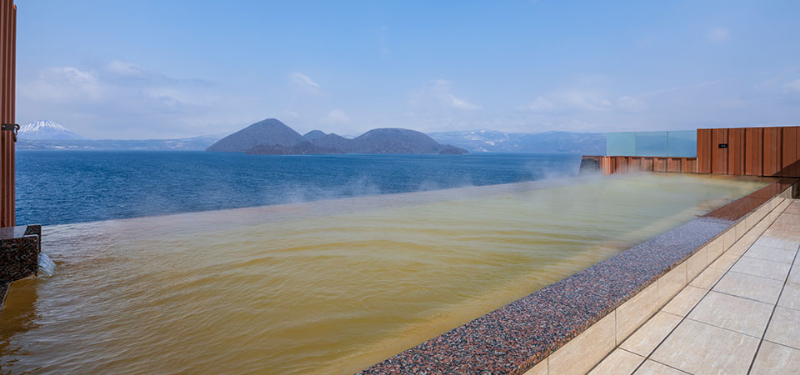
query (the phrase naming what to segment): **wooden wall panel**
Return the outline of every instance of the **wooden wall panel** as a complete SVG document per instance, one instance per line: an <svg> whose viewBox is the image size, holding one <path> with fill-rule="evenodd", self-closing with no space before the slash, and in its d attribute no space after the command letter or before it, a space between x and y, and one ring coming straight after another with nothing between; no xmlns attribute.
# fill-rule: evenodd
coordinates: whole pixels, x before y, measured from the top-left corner
<svg viewBox="0 0 800 375"><path fill-rule="evenodd" d="M745 175L745 128L733 128L728 130L728 142L729 146L728 151L728 157L727 174L734 175Z"/></svg>
<svg viewBox="0 0 800 375"><path fill-rule="evenodd" d="M640 171L641 169L641 158L634 157L629 160L629 170L632 171Z"/></svg>
<svg viewBox="0 0 800 375"><path fill-rule="evenodd" d="M668 171L671 172L681 172L682 170L682 159L680 158L669 158L668 161Z"/></svg>
<svg viewBox="0 0 800 375"><path fill-rule="evenodd" d="M662 158L658 157L660 158L654 158L654 171L659 172L666 172L667 170L667 165L666 158Z"/></svg>
<svg viewBox="0 0 800 375"><path fill-rule="evenodd" d="M613 163L614 163L614 158L605 157L602 164L603 166L603 173L606 174L613 174L615 170Z"/></svg>
<svg viewBox="0 0 800 375"><path fill-rule="evenodd" d="M782 155L781 168L785 168L797 161L800 157L798 150L800 147L800 138L798 134L800 127L787 127L783 128L782 141Z"/></svg>
<svg viewBox="0 0 800 375"><path fill-rule="evenodd" d="M698 173L708 166L711 173L720 174L766 176L796 176L797 172L789 172L788 168L800 159L800 127L789 127L712 129L698 129ZM726 171L722 172L722 165L717 158L725 153L714 148L725 139L723 132L727 132L727 160ZM710 142L706 142L705 138L710 132L712 138Z"/></svg>
<svg viewBox="0 0 800 375"><path fill-rule="evenodd" d="M688 173L698 173L697 170L697 159L695 158L686 158L686 160L683 165L684 165L684 170L681 172Z"/></svg>
<svg viewBox="0 0 800 375"><path fill-rule="evenodd" d="M771 127L773 128L764 128L763 141L763 175L771 176L779 172L781 168L781 151L782 145L781 138L782 128Z"/></svg>
<svg viewBox="0 0 800 375"><path fill-rule="evenodd" d="M745 128L745 175L751 175L762 176L763 167L763 128Z"/></svg>
<svg viewBox="0 0 800 375"><path fill-rule="evenodd" d="M625 162L625 157L614 157L615 161L615 167L614 165L615 171L615 173L627 173L627 165Z"/></svg>
<svg viewBox="0 0 800 375"><path fill-rule="evenodd" d="M646 171L653 171L654 169L654 161L652 157L644 157L646 158L642 158L641 166L641 170Z"/></svg>
<svg viewBox="0 0 800 375"><path fill-rule="evenodd" d="M697 129L697 147L698 173L711 173L711 151L712 133L711 129Z"/></svg>
<svg viewBox="0 0 800 375"><path fill-rule="evenodd" d="M719 144L728 144L728 129L712 129L711 154L711 173L718 174L726 174L728 170L727 166L728 162L728 148L718 148Z"/></svg>

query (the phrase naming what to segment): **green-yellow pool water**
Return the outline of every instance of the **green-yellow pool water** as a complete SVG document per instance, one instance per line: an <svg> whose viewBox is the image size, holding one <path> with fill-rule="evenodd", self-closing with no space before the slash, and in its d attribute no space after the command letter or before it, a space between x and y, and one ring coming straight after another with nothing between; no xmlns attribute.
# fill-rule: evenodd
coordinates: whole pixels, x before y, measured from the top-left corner
<svg viewBox="0 0 800 375"><path fill-rule="evenodd" d="M513 301L766 185L762 182L672 174L649 174L602 178L584 178L336 200L277 206L45 227L44 250L59 266L52 278L31 278L14 283L0 318L0 373L81 373L137 374L210 373L261 374L352 373Z"/></svg>

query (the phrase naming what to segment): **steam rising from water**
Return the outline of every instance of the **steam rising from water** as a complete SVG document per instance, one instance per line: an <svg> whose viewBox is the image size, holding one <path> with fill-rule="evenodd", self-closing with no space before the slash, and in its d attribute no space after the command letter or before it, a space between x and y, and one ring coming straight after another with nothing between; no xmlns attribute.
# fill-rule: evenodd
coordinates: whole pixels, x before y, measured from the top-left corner
<svg viewBox="0 0 800 375"><path fill-rule="evenodd" d="M471 186L481 186L535 180L546 178L556 171L568 171L566 175L575 175L580 159L577 155L521 155L509 154L448 156L444 155L326 155L304 156L255 156L193 152L20 152L17 158L17 221L49 225L236 208L293 203L347 197L403 193Z"/></svg>
<svg viewBox="0 0 800 375"><path fill-rule="evenodd" d="M114 373L351 373L468 321L689 220L716 205L751 192L764 184L695 176L645 175L608 178L582 178L355 198L244 209L45 227L44 247L60 267L54 278L30 279L15 283L0 319L0 361L3 372Z"/></svg>
<svg viewBox="0 0 800 375"><path fill-rule="evenodd" d="M306 184L291 184L282 188L284 193L277 197L268 198L268 200L274 204L297 203L360 196L380 195L381 191L380 187L365 177L360 177L345 184L333 187L324 187L316 185L310 186Z"/></svg>

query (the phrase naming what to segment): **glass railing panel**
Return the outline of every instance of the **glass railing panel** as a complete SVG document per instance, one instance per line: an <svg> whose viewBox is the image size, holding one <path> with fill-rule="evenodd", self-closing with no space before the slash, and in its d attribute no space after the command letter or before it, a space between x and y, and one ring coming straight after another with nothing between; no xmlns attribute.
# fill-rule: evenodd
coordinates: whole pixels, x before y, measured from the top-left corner
<svg viewBox="0 0 800 375"><path fill-rule="evenodd" d="M668 132L662 131L656 132L636 132L636 156L642 156L663 157L668 156Z"/></svg>
<svg viewBox="0 0 800 375"><path fill-rule="evenodd" d="M676 157L697 157L697 131L669 131L669 156Z"/></svg>
<svg viewBox="0 0 800 375"><path fill-rule="evenodd" d="M606 151L606 155L611 156L677 157L697 157L697 132L693 131L671 131L635 132L616 132L607 134Z"/></svg>
<svg viewBox="0 0 800 375"><path fill-rule="evenodd" d="M616 133L607 133L606 156L635 156L636 148L636 133L632 132L616 132Z"/></svg>

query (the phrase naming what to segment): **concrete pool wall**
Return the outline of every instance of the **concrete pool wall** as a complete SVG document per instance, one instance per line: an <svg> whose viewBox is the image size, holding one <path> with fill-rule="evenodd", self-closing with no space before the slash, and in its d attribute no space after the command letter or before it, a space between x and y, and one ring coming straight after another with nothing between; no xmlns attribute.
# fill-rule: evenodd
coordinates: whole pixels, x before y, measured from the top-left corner
<svg viewBox="0 0 800 375"><path fill-rule="evenodd" d="M417 374L459 373L524 374L582 374L589 371L703 271L729 250L750 244L765 230L769 219L776 215L773 211L785 204L784 199L798 196L798 179L782 179L760 190L553 284L512 303L364 370L358 374L412 373Z"/></svg>

